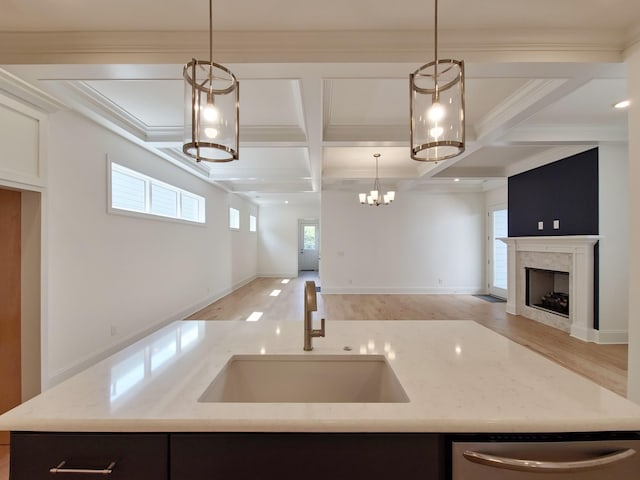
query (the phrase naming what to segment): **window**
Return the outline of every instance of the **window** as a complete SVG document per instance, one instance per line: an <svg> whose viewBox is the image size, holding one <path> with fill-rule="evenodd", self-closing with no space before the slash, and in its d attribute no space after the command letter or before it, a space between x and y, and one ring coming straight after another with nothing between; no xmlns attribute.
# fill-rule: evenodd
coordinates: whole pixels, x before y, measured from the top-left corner
<svg viewBox="0 0 640 480"><path fill-rule="evenodd" d="M257 220L256 216L252 215L250 215L249 218L249 231L252 232L256 232L257 228Z"/></svg>
<svg viewBox="0 0 640 480"><path fill-rule="evenodd" d="M240 228L240 219L239 210L236 209L230 206L229 211L229 227L230 229L239 230Z"/></svg>
<svg viewBox="0 0 640 480"><path fill-rule="evenodd" d="M303 249L307 249L314 250L316 249L317 242L316 235L316 225L304 225L303 230Z"/></svg>
<svg viewBox="0 0 640 480"><path fill-rule="evenodd" d="M111 161L110 168L111 174L110 195L110 209L181 220L198 223L205 223L205 198L165 183Z"/></svg>

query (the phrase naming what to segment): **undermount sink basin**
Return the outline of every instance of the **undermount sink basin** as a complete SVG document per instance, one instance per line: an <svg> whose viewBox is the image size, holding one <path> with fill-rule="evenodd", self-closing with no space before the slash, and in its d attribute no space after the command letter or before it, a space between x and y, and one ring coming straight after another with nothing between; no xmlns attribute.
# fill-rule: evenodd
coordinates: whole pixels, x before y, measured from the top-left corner
<svg viewBox="0 0 640 480"><path fill-rule="evenodd" d="M199 402L320 403L386 403L409 402L408 398L392 369L383 355L233 355L199 399Z"/></svg>

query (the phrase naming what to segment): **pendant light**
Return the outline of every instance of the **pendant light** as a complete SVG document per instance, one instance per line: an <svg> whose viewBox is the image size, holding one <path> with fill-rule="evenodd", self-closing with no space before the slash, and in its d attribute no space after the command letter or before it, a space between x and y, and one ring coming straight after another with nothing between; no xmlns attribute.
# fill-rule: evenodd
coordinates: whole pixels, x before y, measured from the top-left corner
<svg viewBox="0 0 640 480"><path fill-rule="evenodd" d="M212 0L209 0L209 60L205 61L193 59L184 66L183 73L185 84L185 119L183 152L197 161L225 162L239 159L239 82L233 73L225 67L213 62L213 24Z"/></svg>
<svg viewBox="0 0 640 480"><path fill-rule="evenodd" d="M435 18L434 61L423 65L410 75L410 122L411 158L419 161L436 162L457 156L465 151L464 76L464 61L438 58L438 0L435 0Z"/></svg>
<svg viewBox="0 0 640 480"><path fill-rule="evenodd" d="M376 162L376 174L373 187L369 194L365 193L359 193L359 200L361 204L372 206L387 205L391 203L395 198L395 191L390 191L385 194L382 191L378 175L378 160L381 154L377 153L373 155Z"/></svg>

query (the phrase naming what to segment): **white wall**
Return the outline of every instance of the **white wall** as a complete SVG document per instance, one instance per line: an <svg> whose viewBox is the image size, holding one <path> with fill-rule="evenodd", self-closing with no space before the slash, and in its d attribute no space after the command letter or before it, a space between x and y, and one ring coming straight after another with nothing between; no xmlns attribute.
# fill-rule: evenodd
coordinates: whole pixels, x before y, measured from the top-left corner
<svg viewBox="0 0 640 480"><path fill-rule="evenodd" d="M484 263L485 200L483 193L447 193L399 192L392 205L375 207L361 205L353 193L324 191L322 196L321 259L321 280L323 293L475 293L483 291L485 270Z"/></svg>
<svg viewBox="0 0 640 480"><path fill-rule="evenodd" d="M504 206L506 209L508 202L508 187L505 181L505 186L491 190L485 192L485 203L487 211L492 207Z"/></svg>
<svg viewBox="0 0 640 480"><path fill-rule="evenodd" d="M285 205L264 205L260 207L258 221L259 242L258 255L258 270L259 276L294 277L298 275L298 219L320 219L320 204L311 203L298 205L289 204ZM323 225L321 223L320 232L322 236ZM321 258L320 269L322 269L322 256Z"/></svg>
<svg viewBox="0 0 640 480"><path fill-rule="evenodd" d="M628 220L629 216L628 173L629 164L627 146L618 144L600 144L598 153L599 199L599 233L601 237L599 245L599 326L597 342L602 343L623 343L627 342L628 316L628 280L629 236Z"/></svg>
<svg viewBox="0 0 640 480"><path fill-rule="evenodd" d="M48 152L47 218L48 232L46 243L47 322L44 341L46 346L44 354L45 380L55 383L138 336L189 313L231 291L233 287L256 277L257 236L248 234L248 213L254 206L198 179L139 147L71 112L60 112L51 116ZM206 197L206 226L107 213L107 155L114 161L171 184ZM241 210L242 232L230 231L228 227L228 208L231 203Z"/></svg>
<svg viewBox="0 0 640 480"><path fill-rule="evenodd" d="M628 397L634 401L640 404L640 248L637 247L640 243L640 46L636 46L635 50L631 52L626 60L628 71L628 92L631 103L628 114L628 133L629 163L628 176L630 201L629 202L629 245L634 247L629 250L629 327L628 374Z"/></svg>

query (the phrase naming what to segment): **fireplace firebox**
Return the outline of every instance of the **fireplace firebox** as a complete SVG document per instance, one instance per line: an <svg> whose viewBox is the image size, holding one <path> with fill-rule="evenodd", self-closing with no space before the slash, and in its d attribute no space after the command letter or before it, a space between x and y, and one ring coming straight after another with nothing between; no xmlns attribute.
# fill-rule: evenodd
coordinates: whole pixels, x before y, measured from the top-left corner
<svg viewBox="0 0 640 480"><path fill-rule="evenodd" d="M526 267L526 305L535 308L551 312L569 318L569 273L567 272L539 269Z"/></svg>

